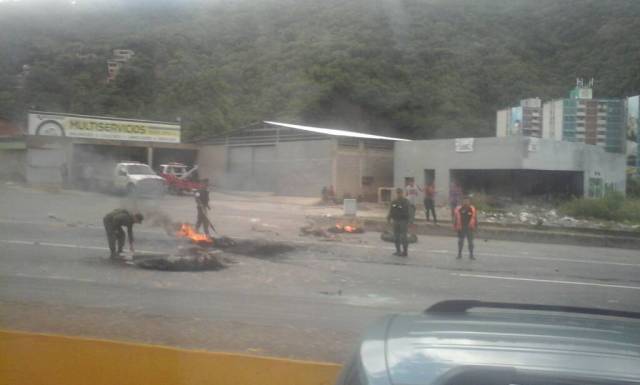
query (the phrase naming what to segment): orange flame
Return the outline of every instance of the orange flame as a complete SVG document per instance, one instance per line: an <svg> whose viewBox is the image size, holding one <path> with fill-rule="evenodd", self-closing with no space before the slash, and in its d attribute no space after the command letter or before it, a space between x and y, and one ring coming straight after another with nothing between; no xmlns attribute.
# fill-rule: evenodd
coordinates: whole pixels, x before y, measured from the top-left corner
<svg viewBox="0 0 640 385"><path fill-rule="evenodd" d="M357 232L359 230L357 226L353 225L345 225L338 223L334 226L339 230L343 230L344 232L353 233Z"/></svg>
<svg viewBox="0 0 640 385"><path fill-rule="evenodd" d="M199 233L191 226L189 224L183 223L180 228L176 234L179 237L186 238L190 239L193 243L200 244L213 244L213 240L205 234Z"/></svg>

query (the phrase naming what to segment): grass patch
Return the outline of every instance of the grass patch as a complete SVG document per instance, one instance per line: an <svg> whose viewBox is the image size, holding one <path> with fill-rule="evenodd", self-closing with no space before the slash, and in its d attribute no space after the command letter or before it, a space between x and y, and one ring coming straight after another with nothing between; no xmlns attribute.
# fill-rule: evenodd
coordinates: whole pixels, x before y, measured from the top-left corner
<svg viewBox="0 0 640 385"><path fill-rule="evenodd" d="M578 218L593 219L599 219L620 222L625 222L640 223L640 199L625 199L621 193L613 192L607 193L605 197L597 199L583 198L575 199L566 202L560 205L559 210L563 214Z"/></svg>
<svg viewBox="0 0 640 385"><path fill-rule="evenodd" d="M472 205L478 210L486 213L490 213L501 212L500 208L499 208L497 203L493 197L481 192L474 192L470 194L472 198L471 199Z"/></svg>

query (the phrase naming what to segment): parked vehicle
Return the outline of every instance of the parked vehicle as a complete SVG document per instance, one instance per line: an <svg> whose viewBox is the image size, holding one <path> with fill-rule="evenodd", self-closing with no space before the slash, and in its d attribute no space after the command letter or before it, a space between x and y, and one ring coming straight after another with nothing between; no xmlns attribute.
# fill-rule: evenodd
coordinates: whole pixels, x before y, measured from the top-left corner
<svg viewBox="0 0 640 385"><path fill-rule="evenodd" d="M344 368L336 384L343 385L381 385L400 384L407 385L452 384L502 385L515 384L610 384L637 383L640 379L640 313L589 308L456 300L440 302L427 309L424 314L410 315L390 315L373 326L365 336L352 360Z"/></svg>
<svg viewBox="0 0 640 385"><path fill-rule="evenodd" d="M165 180L167 184L167 188L170 193L179 195L193 192L203 187L203 184L201 183L195 178L198 167L197 165L190 169L189 170L187 165L180 163L169 163L160 165L159 173Z"/></svg>
<svg viewBox="0 0 640 385"><path fill-rule="evenodd" d="M164 194L166 189L165 180L154 172L148 165L138 162L129 161L125 162L120 162L111 167L99 167L95 169L95 184L99 190L120 193L125 193L129 195L144 196L160 196Z"/></svg>

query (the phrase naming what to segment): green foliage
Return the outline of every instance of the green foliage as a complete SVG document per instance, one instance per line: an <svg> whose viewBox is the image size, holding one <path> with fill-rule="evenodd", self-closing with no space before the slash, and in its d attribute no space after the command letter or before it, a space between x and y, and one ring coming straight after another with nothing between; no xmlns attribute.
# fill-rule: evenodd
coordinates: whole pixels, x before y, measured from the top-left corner
<svg viewBox="0 0 640 385"><path fill-rule="evenodd" d="M389 1L355 0L248 0L203 2L192 0L88 1L73 5L66 1L49 0L46 7L38 2L0 2L0 114L21 117L27 108L172 121L180 116L189 137L215 134L268 118L423 138L490 135L494 132L495 110L514 104L521 98L535 96L547 99L564 96L577 77L595 77L597 96L626 96L640 92L640 79L637 64L640 60L640 2L632 0L411 0ZM115 48L131 48L137 53L115 82L106 83L106 61ZM14 84L24 63L33 68L22 90Z"/></svg>
<svg viewBox="0 0 640 385"><path fill-rule="evenodd" d="M491 196L481 192L473 192L470 194L472 198L472 203L477 210L487 213L498 211L494 200Z"/></svg>
<svg viewBox="0 0 640 385"><path fill-rule="evenodd" d="M563 204L559 208L562 213L578 218L599 219L615 221L624 221L640 223L640 200L628 198L626 199L620 192L611 192L606 194L604 198L596 199L584 198L574 199Z"/></svg>
<svg viewBox="0 0 640 385"><path fill-rule="evenodd" d="M626 193L628 197L636 198L640 198L640 177L638 176L629 176L627 177L626 186Z"/></svg>

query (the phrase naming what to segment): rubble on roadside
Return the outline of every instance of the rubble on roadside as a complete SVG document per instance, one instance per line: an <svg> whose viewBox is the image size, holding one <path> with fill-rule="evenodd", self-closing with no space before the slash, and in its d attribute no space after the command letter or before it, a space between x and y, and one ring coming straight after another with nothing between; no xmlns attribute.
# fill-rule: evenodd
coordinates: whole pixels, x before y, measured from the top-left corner
<svg viewBox="0 0 640 385"><path fill-rule="evenodd" d="M479 211L479 222L492 223L503 225L527 225L541 228L545 227L576 228L629 231L635 231L640 230L640 225L636 225L599 220L579 219L573 217L560 214L557 210L543 205L526 204L522 205L514 205L493 211L489 212Z"/></svg>

